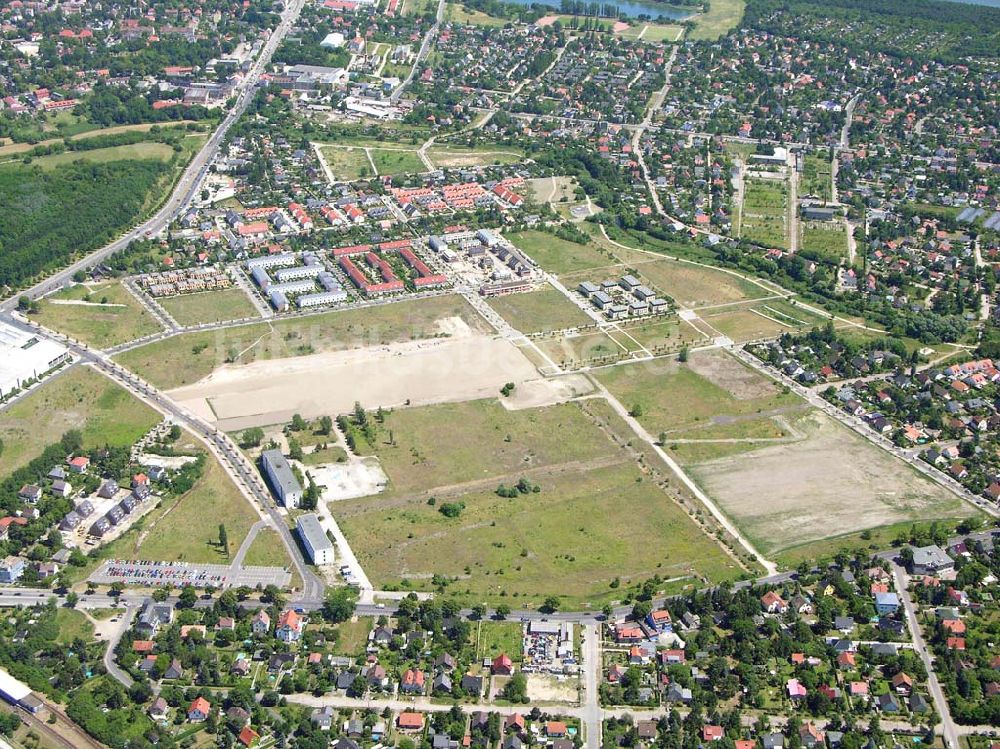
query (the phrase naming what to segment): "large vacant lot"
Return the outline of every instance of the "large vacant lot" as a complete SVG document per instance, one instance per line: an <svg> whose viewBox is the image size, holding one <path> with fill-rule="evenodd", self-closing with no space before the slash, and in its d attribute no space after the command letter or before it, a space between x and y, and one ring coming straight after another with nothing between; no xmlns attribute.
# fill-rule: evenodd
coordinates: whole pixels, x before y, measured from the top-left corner
<svg viewBox="0 0 1000 749"><path fill-rule="evenodd" d="M125 352L119 358L119 362L159 387L167 389L196 382L227 362L244 364L259 360L276 359L404 341L449 336L454 329L490 332L488 326L461 297L450 295L419 300L406 301L370 308L340 311L267 323L257 323L219 330L183 334Z"/></svg>
<svg viewBox="0 0 1000 749"><path fill-rule="evenodd" d="M541 408L509 411L494 399L395 410L386 415L384 423L379 425L374 445L360 445L361 450L378 456L390 481L390 494L408 496L440 488L465 489L470 482L510 479L515 482L520 475L558 465L585 466L624 459L609 438L590 422L577 405L570 403Z"/></svg>
<svg viewBox="0 0 1000 749"><path fill-rule="evenodd" d="M812 411L796 418L792 425L803 438L784 444L774 445L689 466L690 474L722 507L764 552L774 552L822 539L900 522L954 517L969 514L963 502L852 431L818 412Z"/></svg>
<svg viewBox="0 0 1000 749"><path fill-rule="evenodd" d="M617 248L615 254L653 288L671 297L682 307L695 308L752 300L771 295L768 289L731 272L658 256L653 253Z"/></svg>
<svg viewBox="0 0 1000 749"><path fill-rule="evenodd" d="M162 330L160 325L118 281L86 285L78 284L52 295L42 302L41 311L37 317L42 324L93 346L103 348L135 339Z"/></svg>
<svg viewBox="0 0 1000 749"><path fill-rule="evenodd" d="M254 522L259 519L256 512L215 459L209 455L206 462L204 474L189 492L151 514L139 536L139 544L135 558L142 559L210 563L226 563L239 547ZM219 524L225 524L229 543L229 555L218 546Z"/></svg>
<svg viewBox="0 0 1000 749"><path fill-rule="evenodd" d="M297 412L308 418L349 412L357 400L370 408L415 405L493 396L508 382L519 384L539 377L534 365L510 341L493 336L467 334L444 338L327 352L292 358L261 360L246 364L225 365L200 382L170 391L170 395L183 405L227 431L286 422ZM342 383L349 386L331 387L331 383Z"/></svg>
<svg viewBox="0 0 1000 749"><path fill-rule="evenodd" d="M770 420L775 416L802 410L806 406L798 397L784 392L773 382L762 377L731 356L720 351L694 353L687 363L663 360L618 366L599 371L598 378L627 408L632 409L649 432L655 435L664 434L668 439L743 438L751 436L781 437L783 432Z"/></svg>
<svg viewBox="0 0 1000 749"><path fill-rule="evenodd" d="M40 454L45 447L58 441L62 434L71 429L79 429L82 433L84 447L88 449L104 446L130 446L161 419L158 413L133 397L121 387L89 367L77 366L46 382L27 396L0 412L0 438L4 445L0 466L4 473L14 470Z"/></svg>
<svg viewBox="0 0 1000 749"><path fill-rule="evenodd" d="M617 261L606 252L591 244L580 244L562 239L550 233L533 230L508 234L507 239L523 250L545 270L558 274L565 274L614 265Z"/></svg>
<svg viewBox="0 0 1000 749"><path fill-rule="evenodd" d="M540 290L526 293L503 296L490 300L489 304L509 323L516 329L524 333L532 333L572 328L590 324L594 321L562 293L551 287L546 287Z"/></svg>
<svg viewBox="0 0 1000 749"><path fill-rule="evenodd" d="M162 307L182 326L187 326L240 319L258 316L256 309L244 291L236 286L228 289L175 296L158 300Z"/></svg>
<svg viewBox="0 0 1000 749"><path fill-rule="evenodd" d="M448 518L426 502L366 511L341 518L341 524L362 564L377 587L406 581L416 589L430 589L435 572L455 579L447 589L469 601L505 601L514 606L537 603L548 593L560 594L563 606L596 606L621 594L610 587L616 576L626 583L651 577L718 580L733 578L739 571L717 545L702 535L685 513L630 463L538 479L542 491L512 499L501 498L491 489L474 490L452 500L466 505L459 518Z"/></svg>

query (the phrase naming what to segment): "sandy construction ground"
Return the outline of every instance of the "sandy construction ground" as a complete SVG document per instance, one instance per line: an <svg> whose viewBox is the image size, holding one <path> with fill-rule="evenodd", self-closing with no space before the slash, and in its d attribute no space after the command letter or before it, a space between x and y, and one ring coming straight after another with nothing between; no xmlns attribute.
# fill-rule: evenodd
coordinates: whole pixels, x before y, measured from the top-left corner
<svg viewBox="0 0 1000 749"><path fill-rule="evenodd" d="M553 702L564 703L577 703L579 699L579 680L575 677L565 677L561 679L548 674L530 673L527 677L527 693L530 701L545 703Z"/></svg>
<svg viewBox="0 0 1000 749"><path fill-rule="evenodd" d="M903 521L967 514L961 501L901 462L816 410L797 421L795 426L806 435L803 440L721 458L690 466L689 473L724 509L760 548L769 551L784 549L812 541Z"/></svg>
<svg viewBox="0 0 1000 749"><path fill-rule="evenodd" d="M523 383L540 375L518 348L503 338L475 335L427 340L255 362L245 365L224 365L199 382L168 392L179 404L227 431L286 422L297 412L308 418L349 412L358 401L367 408L388 407L468 400L496 395L505 382Z"/></svg>
<svg viewBox="0 0 1000 749"><path fill-rule="evenodd" d="M332 463L313 466L300 466L304 473L309 473L322 491L322 496L325 501L334 501L374 495L382 491L388 483L388 479L376 458L359 458L342 463Z"/></svg>

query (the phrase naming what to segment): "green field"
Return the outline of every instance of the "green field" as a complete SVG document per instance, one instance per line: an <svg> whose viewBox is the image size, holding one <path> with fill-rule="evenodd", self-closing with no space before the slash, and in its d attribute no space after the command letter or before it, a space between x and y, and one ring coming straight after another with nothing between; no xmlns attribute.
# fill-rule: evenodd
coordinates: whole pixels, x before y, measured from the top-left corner
<svg viewBox="0 0 1000 749"><path fill-rule="evenodd" d="M320 150L323 157L333 175L334 181L351 181L374 176L372 170L372 166L364 149L360 148L341 146L323 146Z"/></svg>
<svg viewBox="0 0 1000 749"><path fill-rule="evenodd" d="M62 153L32 158L32 163L46 170L52 170L66 164L81 160L99 163L136 159L142 160L153 159L166 162L175 155L172 147L166 144L157 142L142 142L128 145L115 146L84 151L66 151Z"/></svg>
<svg viewBox="0 0 1000 749"><path fill-rule="evenodd" d="M521 662L523 650L522 645L522 624L518 622L508 622L480 621L477 626L475 634L476 642L476 660L493 659L502 654L506 654L516 663Z"/></svg>
<svg viewBox="0 0 1000 749"><path fill-rule="evenodd" d="M402 150L395 148L393 149L370 149L370 153L379 175L392 175L427 172L428 169L415 150Z"/></svg>
<svg viewBox="0 0 1000 749"><path fill-rule="evenodd" d="M161 331L162 327L118 281L86 285L78 284L52 295L41 303L41 312L35 317L44 325L98 348L108 347ZM89 299L85 304L60 304L56 301L83 301Z"/></svg>
<svg viewBox="0 0 1000 749"><path fill-rule="evenodd" d="M623 365L602 370L596 376L626 408L633 409L638 406L641 413L637 418L652 435L664 432L670 437L700 437L705 427L724 426L728 436L742 436L747 424L766 417L763 412L803 405L796 395L782 393L778 386L760 376L730 356L715 352L693 354L686 365L672 361Z"/></svg>
<svg viewBox="0 0 1000 749"><path fill-rule="evenodd" d="M440 336L438 320L458 317L475 330L485 332L492 330L460 296L448 296L401 302L371 308L331 312L294 319L283 319L270 323L255 323L219 330L186 333L127 351L118 357L119 362L159 387L168 389L195 382L227 362L249 363L256 360L292 357L321 352Z"/></svg>
<svg viewBox="0 0 1000 749"><path fill-rule="evenodd" d="M509 23L508 19L496 17L475 9L471 9L458 2L448 2L446 6L445 15L446 20L453 23L469 25L501 27ZM415 2L418 0L408 0L407 5Z"/></svg>
<svg viewBox="0 0 1000 749"><path fill-rule="evenodd" d="M234 287L229 289L188 294L161 299L157 300L165 310L182 326L188 326L239 319L258 316L257 310L242 289Z"/></svg>
<svg viewBox="0 0 1000 749"><path fill-rule="evenodd" d="M130 446L161 420L159 414L133 397L121 387L89 367L78 366L56 376L22 399L0 412L0 438L3 442L2 465L4 471L13 470L27 463L42 452L45 447L58 441L65 431L78 428L82 433L84 448L91 449L105 445L116 446Z"/></svg>
<svg viewBox="0 0 1000 749"><path fill-rule="evenodd" d="M617 35L630 39L640 39L646 42L658 43L678 41L684 33L685 27L673 24L666 24L635 22L631 27Z"/></svg>
<svg viewBox="0 0 1000 749"><path fill-rule="evenodd" d="M786 227L788 206L788 191L784 183L770 180L746 179L744 197L741 213L740 232L741 237L768 247L788 248L788 240Z"/></svg>
<svg viewBox="0 0 1000 749"><path fill-rule="evenodd" d="M286 567L291 567L291 562L287 552L277 531L270 528L262 528L257 534L244 559L244 566Z"/></svg>
<svg viewBox="0 0 1000 749"><path fill-rule="evenodd" d="M526 231L507 234L506 238L517 247L523 250L544 269L559 275L608 267L616 264L617 260L608 253L590 244L585 245L565 240L547 232L528 230Z"/></svg>
<svg viewBox="0 0 1000 749"><path fill-rule="evenodd" d="M618 249L616 254L626 266L622 272L632 272L658 292L673 299L681 306L693 309L760 298L770 294L766 288L733 272L657 256L649 252L641 252L636 250Z"/></svg>
<svg viewBox="0 0 1000 749"><path fill-rule="evenodd" d="M59 608L56 612L56 622L59 628L58 643L65 645L69 645L79 638L86 642L92 641L94 634L94 626L81 611L65 608Z"/></svg>
<svg viewBox="0 0 1000 749"><path fill-rule="evenodd" d="M532 333L577 327L590 324L594 321L561 292L551 287L546 287L541 290L497 297L488 301L491 307L495 310L513 327L523 333Z"/></svg>
<svg viewBox="0 0 1000 749"><path fill-rule="evenodd" d="M577 405L570 403L535 409L508 411L496 400L491 399L394 410L387 414L372 446L359 445L360 451L377 455L390 480L389 495L415 495L439 487L504 477L516 482L521 472L529 475L533 469L572 462L602 461L615 456L616 449L609 439L586 418ZM338 502L337 508L346 512L357 508L354 502ZM368 499L359 502L364 506L374 501Z"/></svg>
<svg viewBox="0 0 1000 749"><path fill-rule="evenodd" d="M465 601L507 602L514 607L539 603L546 595L557 593L564 607L594 607L621 595L611 585L617 577L626 583L658 575L695 581L732 579L740 571L724 552L697 529L681 509L631 463L563 474L538 480L541 492L513 499L500 498L493 490L472 491L459 497L466 507L458 518L449 519L424 502L380 510L369 503L367 511L339 520L352 546L376 586L405 582L414 589L429 589L433 573L454 578L445 591Z"/></svg>
<svg viewBox="0 0 1000 749"><path fill-rule="evenodd" d="M745 6L745 0L709 0L709 9L707 13L697 15L693 19L695 25L688 37L693 40L716 40L737 26L742 18Z"/></svg>
<svg viewBox="0 0 1000 749"><path fill-rule="evenodd" d="M557 338L544 339L536 342L536 345L557 363L581 363L596 360L626 352L630 349L623 341L621 345L606 332L596 332Z"/></svg>
<svg viewBox="0 0 1000 749"><path fill-rule="evenodd" d="M152 514L145 526L147 533L138 548L137 559L214 563L226 563L236 551L258 516L249 502L238 489L215 458L210 456L206 461L204 474L189 492L166 503L162 509ZM230 555L225 554L218 545L219 523L226 525Z"/></svg>

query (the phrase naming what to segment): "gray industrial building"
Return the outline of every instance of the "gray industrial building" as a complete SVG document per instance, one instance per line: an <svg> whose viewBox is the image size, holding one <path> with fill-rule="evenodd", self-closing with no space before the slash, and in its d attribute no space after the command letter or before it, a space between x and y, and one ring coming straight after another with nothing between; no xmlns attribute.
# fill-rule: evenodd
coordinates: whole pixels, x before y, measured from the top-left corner
<svg viewBox="0 0 1000 749"><path fill-rule="evenodd" d="M314 564L321 565L333 563L335 558L333 545L326 534L315 514L304 514L297 519L297 530L303 546Z"/></svg>
<svg viewBox="0 0 1000 749"><path fill-rule="evenodd" d="M303 490L284 455L277 449L271 449L262 453L261 458L262 467L275 494L284 507L292 509L297 508L302 498Z"/></svg>

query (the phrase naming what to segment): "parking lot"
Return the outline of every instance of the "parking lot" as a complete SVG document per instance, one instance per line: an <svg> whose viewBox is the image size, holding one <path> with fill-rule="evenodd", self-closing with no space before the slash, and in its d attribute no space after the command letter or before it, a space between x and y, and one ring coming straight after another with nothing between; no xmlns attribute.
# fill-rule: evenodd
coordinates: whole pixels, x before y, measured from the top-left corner
<svg viewBox="0 0 1000 749"><path fill-rule="evenodd" d="M149 587L167 585L178 587L190 584L199 588L211 587L224 588L246 586L252 588L274 585L281 587L289 585L291 578L290 572L280 567L254 567L234 568L226 565L113 559L103 563L89 578L90 583L105 585L120 582L130 585Z"/></svg>

